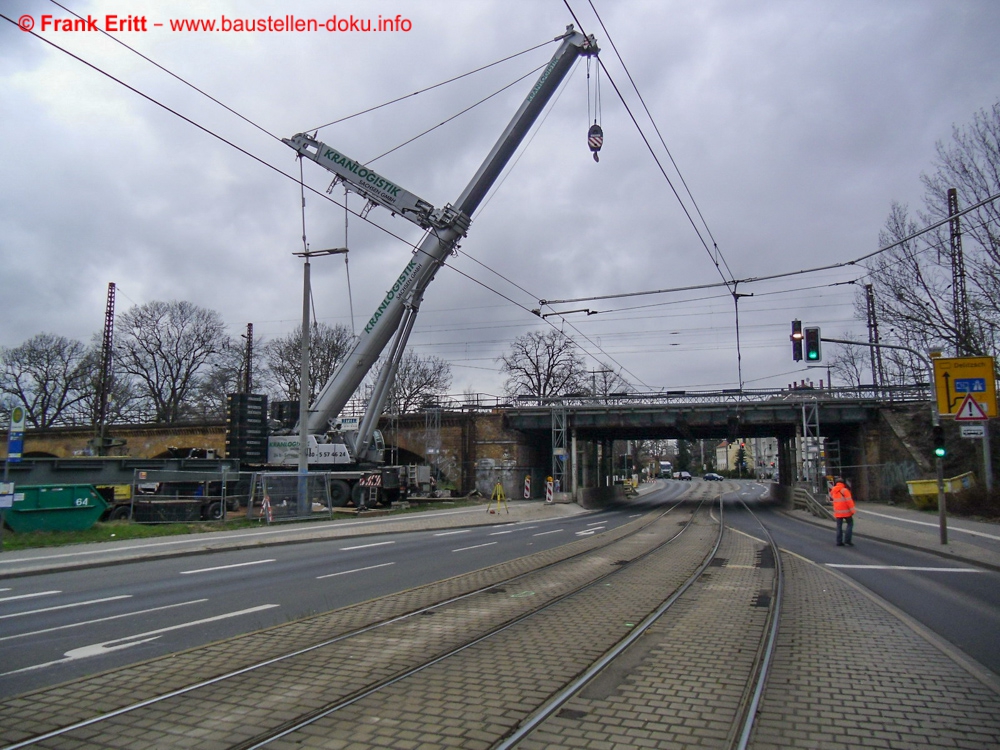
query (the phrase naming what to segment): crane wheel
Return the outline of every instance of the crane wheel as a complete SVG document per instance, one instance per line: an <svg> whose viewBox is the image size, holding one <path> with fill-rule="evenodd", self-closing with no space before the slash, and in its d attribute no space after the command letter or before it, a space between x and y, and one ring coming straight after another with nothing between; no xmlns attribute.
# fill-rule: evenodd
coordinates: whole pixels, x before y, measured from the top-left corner
<svg viewBox="0 0 1000 750"><path fill-rule="evenodd" d="M330 481L329 490L332 507L345 507L350 500L352 493L350 485L346 481L338 479L334 479Z"/></svg>

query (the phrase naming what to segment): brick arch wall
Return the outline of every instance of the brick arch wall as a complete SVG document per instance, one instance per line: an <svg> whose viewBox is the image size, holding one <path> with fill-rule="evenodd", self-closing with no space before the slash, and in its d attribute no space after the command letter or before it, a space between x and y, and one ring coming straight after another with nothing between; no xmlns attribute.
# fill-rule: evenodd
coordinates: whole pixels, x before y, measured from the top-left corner
<svg viewBox="0 0 1000 750"><path fill-rule="evenodd" d="M127 441L124 446L110 451L115 455L149 458L167 454L169 448L193 448L213 450L221 457L225 451L225 425L221 423L207 423L198 425L155 425L115 426L107 431L107 435ZM44 430L30 430L25 433L24 453L45 454L60 458L87 455L89 441L94 437L93 428L55 428ZM6 451L5 443L1 450Z"/></svg>

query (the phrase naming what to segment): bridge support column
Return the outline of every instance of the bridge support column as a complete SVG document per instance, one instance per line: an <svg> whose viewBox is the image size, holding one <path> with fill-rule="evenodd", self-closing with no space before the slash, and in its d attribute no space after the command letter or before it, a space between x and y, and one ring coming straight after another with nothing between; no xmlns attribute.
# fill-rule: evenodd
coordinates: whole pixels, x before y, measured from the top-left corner
<svg viewBox="0 0 1000 750"><path fill-rule="evenodd" d="M778 482L782 485L791 486L795 483L798 471L797 458L795 448L796 436L783 436L778 438L779 470Z"/></svg>
<svg viewBox="0 0 1000 750"><path fill-rule="evenodd" d="M577 434L575 428L571 430L571 443L569 459L571 477L568 489L575 497L578 487L578 481L579 471L578 462L579 460L577 442Z"/></svg>

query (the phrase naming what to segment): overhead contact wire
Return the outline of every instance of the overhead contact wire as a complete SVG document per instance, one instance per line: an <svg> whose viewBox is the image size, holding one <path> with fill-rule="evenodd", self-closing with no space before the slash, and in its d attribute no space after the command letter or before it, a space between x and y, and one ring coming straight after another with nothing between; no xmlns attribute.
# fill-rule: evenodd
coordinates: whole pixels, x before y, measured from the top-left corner
<svg viewBox="0 0 1000 750"><path fill-rule="evenodd" d="M661 143L689 198L717 253L731 278L734 276L728 265L708 224L682 173L664 139L633 78L592 0L588 0L604 34L616 55Z"/></svg>
<svg viewBox="0 0 1000 750"><path fill-rule="evenodd" d="M255 161L291 181L300 184L298 179L263 159L168 106L68 50L33 32L28 32L40 40L152 103ZM339 206L417 252L424 252L416 245L337 201L324 193L305 185L307 190L335 205ZM532 312L529 308L514 300L504 294L447 263L442 263L456 273L479 285L526 312ZM0 12L0 18L16 26L15 21Z"/></svg>
<svg viewBox="0 0 1000 750"><path fill-rule="evenodd" d="M266 129L180 76L176 74L103 29L98 28L100 32L118 44L124 47L168 75L201 94L250 125L276 140L281 141L281 138ZM50 2L79 19L84 18L77 13L63 5L56 0L50 0Z"/></svg>

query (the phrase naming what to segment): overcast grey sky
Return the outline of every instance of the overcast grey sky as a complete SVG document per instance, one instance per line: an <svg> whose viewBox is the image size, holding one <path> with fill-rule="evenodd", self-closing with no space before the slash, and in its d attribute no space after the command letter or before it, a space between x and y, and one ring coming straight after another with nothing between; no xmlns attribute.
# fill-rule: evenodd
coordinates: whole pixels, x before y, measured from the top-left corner
<svg viewBox="0 0 1000 750"><path fill-rule="evenodd" d="M569 0L584 30L596 36L610 75L599 78L605 146L596 165L588 152L587 64L581 62L490 200L480 210L452 265L481 284L445 268L428 290L411 343L418 353L437 355L452 363L455 391L501 392L495 359L517 335L559 324L594 356L587 365L611 364L640 389L732 388L738 384L732 297L723 289L557 305L545 311L588 308L600 314L541 319L529 313L542 300L568 299L719 282L720 274L646 147L611 82L622 92L676 188L684 193L608 39L617 47L735 278L746 278L847 261L874 250L892 201L922 207L921 172L932 169L935 143L1000 97L1000 4L994 0L714 1L592 0L609 33L603 32L587 0ZM119 285L118 310L153 300L182 299L219 312L236 336L252 321L258 341L290 332L301 317L301 217L297 184L9 23L0 20L0 294L3 304L0 346L14 346L43 331L87 341L101 329L108 281ZM551 40L574 20L562 0L397 0L350 2L61 0L82 16L146 16L148 31L117 34L123 41L278 137L289 137ZM740 329L745 387L781 386L810 374L791 361L788 333L793 316L822 327L825 336L865 332L853 316L854 287L829 285L860 278L862 270L849 268L741 286ZM42 30L42 15L69 20L69 13L44 0L5 0L2 12L15 20L29 14L39 34L296 178L294 152L100 33ZM455 201L532 85L535 74L463 116L376 162L379 172L437 206ZM372 159L538 67L556 50L552 44L402 103L319 130L319 139L364 162ZM355 324L362 327L410 257L407 245L352 215L347 227ZM170 20L283 18L289 13L301 18L404 18L410 31L215 33L170 30ZM316 314L324 322L352 325L342 256L313 261ZM306 198L306 234L312 250L344 245L344 209L313 194ZM376 208L369 220L414 243L421 230ZM323 192L331 175L312 162L305 163L305 183Z"/></svg>

